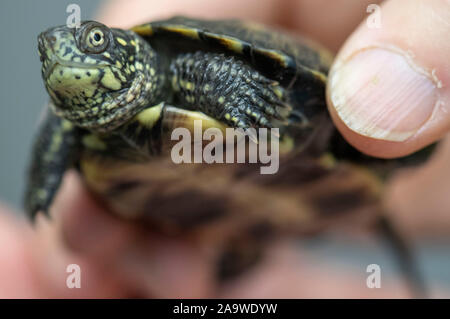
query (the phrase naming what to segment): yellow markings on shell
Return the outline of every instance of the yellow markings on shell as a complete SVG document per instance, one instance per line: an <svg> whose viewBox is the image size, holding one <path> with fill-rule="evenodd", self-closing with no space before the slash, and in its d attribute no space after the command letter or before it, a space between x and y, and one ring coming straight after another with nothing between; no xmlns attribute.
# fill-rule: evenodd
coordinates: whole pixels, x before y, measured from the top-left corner
<svg viewBox="0 0 450 319"><path fill-rule="evenodd" d="M121 84L120 80L117 79L109 68L107 68L103 71L105 71L103 78L102 77L101 83L102 85L113 90L118 90L121 88Z"/></svg>
<svg viewBox="0 0 450 319"><path fill-rule="evenodd" d="M115 66L120 69L121 67L122 69L122 63L120 61L116 61L116 62Z"/></svg>
<svg viewBox="0 0 450 319"><path fill-rule="evenodd" d="M193 28L188 28L184 26L179 26L173 25L175 26L166 26L162 29L173 32L181 34L187 37L195 39L199 39L198 30Z"/></svg>
<svg viewBox="0 0 450 319"><path fill-rule="evenodd" d="M336 160L334 156L330 153L326 153L319 158L319 163L324 167L329 169L333 168L336 164Z"/></svg>
<svg viewBox="0 0 450 319"><path fill-rule="evenodd" d="M96 135L95 134L91 134L89 135L85 135L82 140L83 145L88 148L94 150L101 150L99 151L105 150L107 149L107 145Z"/></svg>
<svg viewBox="0 0 450 319"><path fill-rule="evenodd" d="M320 72L312 69L309 69L310 72L317 78L321 81L321 82L326 83L327 79L327 76Z"/></svg>
<svg viewBox="0 0 450 319"><path fill-rule="evenodd" d="M161 116L162 109L164 105L164 102L161 102L161 103L157 105L144 110L144 111L140 112L136 117L137 121L147 128L151 129L160 118Z"/></svg>
<svg viewBox="0 0 450 319"><path fill-rule="evenodd" d="M224 96L220 96L218 99L218 103L221 104L223 104L225 101L225 97Z"/></svg>
<svg viewBox="0 0 450 319"><path fill-rule="evenodd" d="M122 45L123 46L127 46L127 44L126 40L122 39L124 38L117 37L116 39L118 43Z"/></svg>
<svg viewBox="0 0 450 319"><path fill-rule="evenodd" d="M280 155L281 154L286 154L290 152L294 149L295 143L294 144L294 139L290 136L285 135L280 141L279 148Z"/></svg>
<svg viewBox="0 0 450 319"><path fill-rule="evenodd" d="M153 35L153 31L152 26L147 24L148 25L142 25L131 28L131 30L141 35L142 36L148 36Z"/></svg>
<svg viewBox="0 0 450 319"><path fill-rule="evenodd" d="M229 49L237 53L242 53L243 51L243 46L242 42L236 39L228 37L222 37L224 38L220 38L221 43L224 45Z"/></svg>
<svg viewBox="0 0 450 319"><path fill-rule="evenodd" d="M156 73L156 70L153 68L150 69L150 73L153 77Z"/></svg>
<svg viewBox="0 0 450 319"><path fill-rule="evenodd" d="M104 56L108 58L111 58L111 56L108 52L104 52L103 55Z"/></svg>
<svg viewBox="0 0 450 319"><path fill-rule="evenodd" d="M226 113L224 117L225 117L226 120L230 120L231 119L231 115L228 113Z"/></svg>
<svg viewBox="0 0 450 319"><path fill-rule="evenodd" d="M209 84L205 84L203 88L205 93L206 92L207 92L211 90L211 88Z"/></svg>
<svg viewBox="0 0 450 319"><path fill-rule="evenodd" d="M288 62L286 56L286 55L279 51L275 50L267 49L263 49L259 48L256 50L263 54L270 57L274 60L277 60L280 64L281 66L285 68L288 66Z"/></svg>
<svg viewBox="0 0 450 319"><path fill-rule="evenodd" d="M130 70L133 72L135 72L136 69L135 68L132 64L130 67Z"/></svg>
<svg viewBox="0 0 450 319"><path fill-rule="evenodd" d="M201 112L195 111L191 111L167 105L164 109L164 113L163 122L164 126L171 129L177 127L182 127L188 129L192 133L194 133L194 121L198 120L202 120L202 129L205 130L209 128L216 128L220 130L224 133L227 127L225 124Z"/></svg>

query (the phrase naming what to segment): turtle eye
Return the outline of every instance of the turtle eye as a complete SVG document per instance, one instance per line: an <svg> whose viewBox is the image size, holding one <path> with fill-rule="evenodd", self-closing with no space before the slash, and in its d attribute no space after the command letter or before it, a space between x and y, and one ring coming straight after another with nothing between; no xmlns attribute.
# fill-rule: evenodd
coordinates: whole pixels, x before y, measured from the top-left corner
<svg viewBox="0 0 450 319"><path fill-rule="evenodd" d="M100 26L96 26L92 28L87 30L86 31L83 38L83 44L82 46L87 53L99 53L103 52L106 48L108 44L108 38L105 32Z"/></svg>
<svg viewBox="0 0 450 319"><path fill-rule="evenodd" d="M89 36L89 43L94 46L98 46L103 44L104 40L104 35L102 31L98 28L95 29L90 31Z"/></svg>
<svg viewBox="0 0 450 319"><path fill-rule="evenodd" d="M91 48L95 48L101 46L105 41L105 36L103 32L100 28L97 27L90 30L86 39L87 41L87 46Z"/></svg>

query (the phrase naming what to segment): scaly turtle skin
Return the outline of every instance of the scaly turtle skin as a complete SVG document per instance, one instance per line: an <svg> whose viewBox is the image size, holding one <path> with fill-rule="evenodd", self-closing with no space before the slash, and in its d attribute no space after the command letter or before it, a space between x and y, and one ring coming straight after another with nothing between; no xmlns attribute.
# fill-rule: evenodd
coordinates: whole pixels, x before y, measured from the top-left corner
<svg viewBox="0 0 450 319"><path fill-rule="evenodd" d="M220 277L236 274L255 261L265 243L274 236L314 233L330 224L355 220L355 216L372 219L380 217L381 182L379 178L366 169L346 161L336 163L329 154L330 150L345 155L336 145L345 145L335 131L327 114L324 89L331 57L324 49L309 41L292 37L256 24L237 21L206 21L177 17L169 20L153 22L125 30L110 28L93 21L83 22L80 28L74 30L64 26L52 28L39 35L39 49L45 86L51 98L49 111L35 144L26 199L27 212L33 217L39 210L47 213L66 170L72 167L78 168L88 187L112 211L126 218L144 220L156 230L169 234L187 234L205 246L217 248ZM164 151L171 147L170 132L177 127L193 128L193 120L202 120L203 128L279 128L284 155L281 159L278 174L261 175L256 164L174 164ZM361 159L359 154L348 159Z"/></svg>

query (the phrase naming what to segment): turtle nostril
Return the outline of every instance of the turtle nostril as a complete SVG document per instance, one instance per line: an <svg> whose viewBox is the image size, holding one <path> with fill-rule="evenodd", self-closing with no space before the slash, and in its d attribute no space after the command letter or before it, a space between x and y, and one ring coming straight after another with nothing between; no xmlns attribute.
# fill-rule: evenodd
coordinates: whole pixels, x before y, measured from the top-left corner
<svg viewBox="0 0 450 319"><path fill-rule="evenodd" d="M42 36L43 35L39 35L38 38L38 49L41 55L42 58L42 56L45 52L45 45L44 40Z"/></svg>
<svg viewBox="0 0 450 319"><path fill-rule="evenodd" d="M46 36L46 40L48 41L49 45L54 45L56 41L56 37L54 36Z"/></svg>

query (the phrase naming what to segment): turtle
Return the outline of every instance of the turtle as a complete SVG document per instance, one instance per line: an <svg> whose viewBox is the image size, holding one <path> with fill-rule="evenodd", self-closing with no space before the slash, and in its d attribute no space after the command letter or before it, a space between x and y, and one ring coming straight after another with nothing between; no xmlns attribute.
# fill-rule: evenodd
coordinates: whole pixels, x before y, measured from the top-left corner
<svg viewBox="0 0 450 319"><path fill-rule="evenodd" d="M33 217L39 212L48 213L63 176L68 169L75 168L101 204L120 217L171 236L187 236L216 253L218 281L233 278L252 266L264 255L264 249L277 236L311 236L336 225L352 225L367 224L382 225L399 248L407 272L417 277L407 248L388 224L382 203L383 174L399 164L386 165L361 153L345 142L334 126L327 111L325 92L327 75L334 56L312 40L253 22L237 20L208 20L183 17L173 17L136 26L128 30L108 27L96 21L84 21L77 29L63 25L50 28L38 35L38 47L45 87L50 97L49 106L34 144L25 199L26 212ZM261 129L276 130L269 139L279 141L280 164L276 174L261 174L256 163L175 163L169 154L175 145L171 135L176 128L184 128L195 135L195 121L201 121L202 129L239 130L244 133L244 140L258 144L262 135L246 133Z"/></svg>

